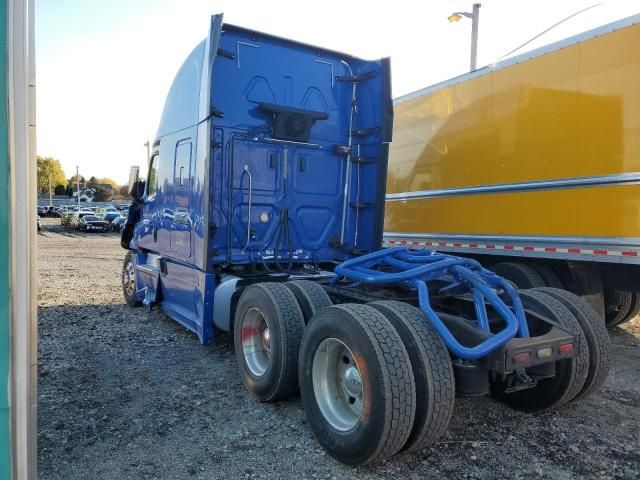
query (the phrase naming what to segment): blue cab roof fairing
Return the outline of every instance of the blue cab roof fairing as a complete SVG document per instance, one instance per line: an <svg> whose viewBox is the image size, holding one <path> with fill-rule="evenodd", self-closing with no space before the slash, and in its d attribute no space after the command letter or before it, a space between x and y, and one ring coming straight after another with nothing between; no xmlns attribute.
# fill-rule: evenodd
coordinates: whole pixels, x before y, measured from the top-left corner
<svg viewBox="0 0 640 480"><path fill-rule="evenodd" d="M203 58L205 47L204 39L191 52L178 71L167 96L157 133L156 138L169 134L194 125L198 123L198 114L200 87L201 72L203 64Z"/></svg>
<svg viewBox="0 0 640 480"><path fill-rule="evenodd" d="M200 42L192 51L182 65L175 77L168 93L156 136L158 138L197 124L199 120L198 115L200 85L206 44L206 39ZM251 36L256 39L276 40L285 44L302 47L314 50L320 56L327 56L337 57L347 60L363 61L363 59L339 51L328 49L251 29L231 24L223 23L223 32L235 32Z"/></svg>

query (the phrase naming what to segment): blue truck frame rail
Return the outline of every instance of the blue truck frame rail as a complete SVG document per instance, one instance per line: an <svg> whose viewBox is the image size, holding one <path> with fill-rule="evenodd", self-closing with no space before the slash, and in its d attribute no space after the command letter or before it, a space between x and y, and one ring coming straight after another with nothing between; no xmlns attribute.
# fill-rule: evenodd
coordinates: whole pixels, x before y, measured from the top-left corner
<svg viewBox="0 0 640 480"><path fill-rule="evenodd" d="M337 286L341 280L348 279L354 281L348 286L358 286L362 284L377 285L404 285L417 292L420 308L441 337L452 354L466 360L476 360L484 357L501 347L516 336L523 338L530 337L523 306L516 289L503 278L484 268L477 261L452 256L427 250L414 251L404 247L396 247L382 250L345 261L334 269L336 274L332 281L332 286ZM473 297L477 326L490 334L487 310L487 304L491 306L505 322L504 328L473 347L464 346L455 337L432 308L427 283L434 280L445 281L447 285L439 289L439 293L446 293L455 289L456 293L470 293ZM510 301L511 307L495 292L502 289Z"/></svg>

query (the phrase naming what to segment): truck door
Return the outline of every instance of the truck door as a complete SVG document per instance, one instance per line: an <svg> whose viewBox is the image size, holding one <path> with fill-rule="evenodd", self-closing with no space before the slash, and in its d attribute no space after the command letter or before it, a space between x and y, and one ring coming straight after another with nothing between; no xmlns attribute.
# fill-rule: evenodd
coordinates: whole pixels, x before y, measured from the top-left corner
<svg viewBox="0 0 640 480"><path fill-rule="evenodd" d="M172 253L181 258L189 258L191 255L191 240L192 222L190 208L190 199L192 195L191 188L191 172L192 144L191 139L185 139L178 142L175 149L175 153L173 187L173 203L174 209L170 237L171 249Z"/></svg>

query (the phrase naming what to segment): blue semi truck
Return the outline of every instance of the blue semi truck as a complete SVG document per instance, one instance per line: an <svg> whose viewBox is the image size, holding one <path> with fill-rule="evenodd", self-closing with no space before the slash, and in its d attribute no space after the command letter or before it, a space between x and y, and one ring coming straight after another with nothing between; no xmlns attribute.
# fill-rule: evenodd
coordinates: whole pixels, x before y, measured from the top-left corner
<svg viewBox="0 0 640 480"><path fill-rule="evenodd" d="M212 17L208 37L194 49L181 67L168 94L145 181L132 168L129 187L134 202L121 237L127 251L122 272L123 294L129 306L161 307L166 314L197 334L203 345L212 341L217 330L231 332L241 376L247 389L261 402L281 401L299 392L310 425L323 448L346 464L365 464L405 451L421 450L436 441L448 427L456 395L491 395L514 408L529 411L551 410L590 394L602 385L609 369L610 345L605 329L588 303L566 291L548 288L522 291L472 260L406 248L381 249L388 149L393 121L389 59L372 61L223 23L221 14Z"/></svg>

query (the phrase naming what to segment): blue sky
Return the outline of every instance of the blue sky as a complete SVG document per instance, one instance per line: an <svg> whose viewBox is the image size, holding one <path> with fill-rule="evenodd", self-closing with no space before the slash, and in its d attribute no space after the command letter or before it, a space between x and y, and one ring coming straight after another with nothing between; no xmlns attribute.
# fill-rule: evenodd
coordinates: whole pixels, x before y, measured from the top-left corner
<svg viewBox="0 0 640 480"><path fill-rule="evenodd" d="M410 2L324 0L320 2L304 2L297 0L245 1L215 0L36 0L36 43L38 154L60 159L68 177L75 173L76 164L84 176L106 176L124 184L130 165L144 165L146 155L143 143L154 136L166 93L177 70L188 53L207 33L209 14L224 12L225 21L368 58L392 56L393 96L401 95L463 73L468 69L470 21L448 24L447 16L454 11L471 9L472 1L449 0ZM581 9L599 3L603 4L557 28L519 53L635 13L640 13L640 3L636 0L611 0L604 2L577 0L484 0L481 7L478 65L488 64L559 20Z"/></svg>

